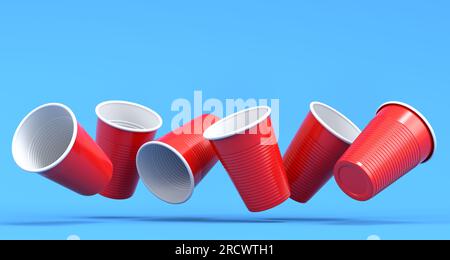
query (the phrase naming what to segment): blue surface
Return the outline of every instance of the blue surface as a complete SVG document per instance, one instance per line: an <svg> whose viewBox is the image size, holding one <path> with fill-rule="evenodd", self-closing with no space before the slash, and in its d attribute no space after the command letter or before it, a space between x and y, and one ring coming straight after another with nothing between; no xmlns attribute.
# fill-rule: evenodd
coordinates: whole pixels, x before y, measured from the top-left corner
<svg viewBox="0 0 450 260"><path fill-rule="evenodd" d="M450 3L445 1L260 1L130 1L63 1L1 1L0 6L0 84L2 91L0 135L0 238L64 239L73 233L83 239L116 238L179 239L325 239L364 239L373 234L385 239L450 238L450 192L448 119L450 84ZM419 167L371 201L364 203L354 201L344 195L332 180L307 206L290 201L270 211L257 214L248 213L221 165L217 165L197 189L189 203L177 206L167 205L153 197L141 184L134 198L120 203L100 197L81 197L42 178L21 171L14 165L10 150L12 135L23 116L36 106L49 102L62 102L71 107L90 134L94 134L96 120L93 107L99 102L110 99L122 99L142 103L158 111L167 120L159 135L170 130L170 119L176 114L170 110L173 99L181 98L193 99L193 90L202 90L205 98L280 98L280 149L285 150L308 110L308 102L318 100L331 104L364 128L380 104L389 100L400 100L414 105L424 113L435 128L439 143L434 159Z"/></svg>

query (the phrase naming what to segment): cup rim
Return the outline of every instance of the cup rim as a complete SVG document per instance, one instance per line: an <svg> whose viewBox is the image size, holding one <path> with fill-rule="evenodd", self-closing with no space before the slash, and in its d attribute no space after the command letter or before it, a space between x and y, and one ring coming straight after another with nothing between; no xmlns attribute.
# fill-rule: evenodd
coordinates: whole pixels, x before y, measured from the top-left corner
<svg viewBox="0 0 450 260"><path fill-rule="evenodd" d="M71 151L76 141L78 133L78 123L75 115L71 109L67 106L63 104L59 103L48 103L38 107L34 109L25 116L20 123L15 132L13 137L12 146L12 150L13 158L17 165L22 169L28 172L35 173L44 173L54 168L59 165L63 161L64 161ZM70 116L72 120L73 127L73 131L70 143L69 144L63 154L59 158L49 165L41 168L35 168L27 167L18 162L16 155L16 148L17 150L16 144L18 137L19 133L23 126L27 123L28 119L32 116L37 112L48 107L56 107L63 108Z"/></svg>
<svg viewBox="0 0 450 260"><path fill-rule="evenodd" d="M324 103L318 101L314 101L310 103L310 111L313 115L316 120L332 134L339 139L348 144L352 144L354 141L350 140L334 129L327 124L317 113L314 108L315 105L319 105L324 107L330 110L347 123L353 128L359 132L359 134L361 133L361 129L352 121L343 114L332 107Z"/></svg>
<svg viewBox="0 0 450 260"><path fill-rule="evenodd" d="M135 133L144 133L153 132L161 128L163 124L163 120L161 116L155 111L143 105L136 103L127 101L119 100L110 100L99 103L96 107L95 111L98 118L99 119L104 123L114 128L125 131ZM138 129L130 128L119 125L112 123L108 120L100 113L100 109L104 106L110 104L121 104L128 105L136 107L152 114L156 117L159 122L158 123L155 127L142 129Z"/></svg>
<svg viewBox="0 0 450 260"><path fill-rule="evenodd" d="M205 131L203 135L204 138L211 141L220 140L228 138L241 133L258 125L265 120L271 115L272 109L268 106L256 106L254 107L248 108L232 114L228 116L221 119L212 125L207 129ZM241 114L246 113L253 110L257 110L259 109L266 109L267 111L257 120L251 123L233 131L228 132L224 134L219 135L215 135L213 131L214 131L214 127L217 127L218 125L223 123Z"/></svg>
<svg viewBox="0 0 450 260"><path fill-rule="evenodd" d="M137 155L139 155L144 148L151 145L156 145L161 146L167 149L175 154L181 161L184 165L188 172L189 176L190 185L189 189L190 189L186 197L179 201L171 201L161 196L150 187L141 175L142 173L139 166L139 156L136 157L136 164L138 171L138 173L142 181L147 188L149 190L158 198L168 203L173 204L181 204L187 201L191 198L195 188L195 182L193 173L191 168L187 160L183 157L181 153L172 146L166 143L160 141L154 140L156 141L151 141L146 143L138 150Z"/></svg>
<svg viewBox="0 0 450 260"><path fill-rule="evenodd" d="M428 129L432 137L433 143L433 149L428 157L423 162L423 163L431 159L432 158L437 147L437 140L435 132L433 128L427 119L422 113L412 106L406 103L399 101L389 101L384 103L377 109L377 113L378 113L385 107L389 105L398 105L402 106L406 108L417 115L424 122Z"/></svg>

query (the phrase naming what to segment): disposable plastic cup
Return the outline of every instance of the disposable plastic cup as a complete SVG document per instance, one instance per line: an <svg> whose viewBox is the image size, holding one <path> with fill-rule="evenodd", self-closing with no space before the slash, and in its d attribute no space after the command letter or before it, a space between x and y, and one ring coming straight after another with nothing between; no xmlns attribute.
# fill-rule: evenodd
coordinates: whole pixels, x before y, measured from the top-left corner
<svg viewBox="0 0 450 260"><path fill-rule="evenodd" d="M310 111L306 117L284 156L283 160L291 191L291 198L297 202L306 203L328 182L333 175L333 169L335 164L362 131L350 120L342 114L333 108L325 104L318 102L312 102L310 105Z"/></svg>
<svg viewBox="0 0 450 260"><path fill-rule="evenodd" d="M207 128L214 122L219 119L213 115L201 115L180 128L169 133L155 141L148 142L140 148L136 161L138 172L143 182L146 186L155 196L164 201L173 204L178 204L186 202L192 195L196 186L198 185L217 162L218 160L213 148L209 141L203 138L203 129Z"/></svg>
<svg viewBox="0 0 450 260"><path fill-rule="evenodd" d="M98 119L96 141L113 163L114 169L111 181L101 193L104 197L120 200L127 199L133 196L139 180L139 176L136 167L136 156L140 147L147 142L154 139L157 131L162 125L162 120L158 113L146 107L139 104L123 101L107 101L99 104L96 108L96 112Z"/></svg>
<svg viewBox="0 0 450 260"><path fill-rule="evenodd" d="M283 166L282 159L277 140L270 118L271 108L264 106L260 106L240 111L219 121L205 131L204 137L210 141L214 148L221 162L230 176L240 195L249 210L253 212L258 212L270 209L282 203L289 198L290 194L289 187Z"/></svg>
<svg viewBox="0 0 450 260"><path fill-rule="evenodd" d="M436 137L430 124L424 116L412 106L399 102L387 102L380 107L376 115L353 144L339 160L335 167L335 179L342 190L348 195L356 200L365 201L371 199L420 164L430 160L436 146Z"/></svg>
<svg viewBox="0 0 450 260"><path fill-rule="evenodd" d="M35 109L24 118L18 127L13 138L12 147L12 152L14 160L21 169L32 173L36 173L57 183L73 191L86 196L97 194L103 190L111 179L113 167L111 162L102 150L86 132L78 122L73 112L67 106L57 103L50 103L41 106Z"/></svg>

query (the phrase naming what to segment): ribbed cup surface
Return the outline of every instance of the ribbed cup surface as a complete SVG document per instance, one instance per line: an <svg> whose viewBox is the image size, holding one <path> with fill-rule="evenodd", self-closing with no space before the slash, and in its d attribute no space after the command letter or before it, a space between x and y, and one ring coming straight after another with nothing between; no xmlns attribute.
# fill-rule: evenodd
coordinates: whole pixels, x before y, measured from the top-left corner
<svg viewBox="0 0 450 260"><path fill-rule="evenodd" d="M263 211L274 207L280 204L290 197L290 193L282 162L282 160L278 145L257 145L247 150L241 151L235 154L220 156L221 161L231 178L249 210L254 212Z"/></svg>
<svg viewBox="0 0 450 260"><path fill-rule="evenodd" d="M284 164L290 185L292 195L291 198L297 201L304 203L308 201L320 190L323 185L327 183L332 176L332 172L335 162L338 160L341 153L332 154L311 137L306 135L297 135L294 139L287 151L284 157Z"/></svg>
<svg viewBox="0 0 450 260"><path fill-rule="evenodd" d="M354 194L359 200L366 200L374 196L393 183L414 168L420 163L420 147L411 131L403 124L389 117L376 116L361 135L347 151L339 161L334 172L337 174L345 167L357 167L363 169L363 174L367 174L371 184L372 194L368 197L358 197L358 194ZM337 182L345 192L350 195L354 193L352 190L348 190L345 182ZM345 176L340 176L336 179L345 179Z"/></svg>
<svg viewBox="0 0 450 260"><path fill-rule="evenodd" d="M99 138L98 137L97 142L102 149L106 151L108 156L113 163L114 170L112 178L105 190L101 192L101 195L109 198L120 199L125 199L130 197L134 194L139 178L136 167L135 159L139 147L130 147L118 144L105 139Z"/></svg>

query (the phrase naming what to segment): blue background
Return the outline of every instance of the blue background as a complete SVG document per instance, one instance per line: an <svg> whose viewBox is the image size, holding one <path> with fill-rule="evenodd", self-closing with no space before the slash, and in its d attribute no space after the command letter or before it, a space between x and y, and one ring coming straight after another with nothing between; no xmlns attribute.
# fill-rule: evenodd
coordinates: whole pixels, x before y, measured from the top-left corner
<svg viewBox="0 0 450 260"><path fill-rule="evenodd" d="M374 234L386 239L450 238L450 192L448 120L450 83L450 3L446 1L196 1L17 1L0 2L0 85L2 101L0 105L0 238L63 239L74 233L84 239L288 239L364 239ZM141 184L135 196L127 201L111 201L100 196L82 197L37 176L22 172L13 162L10 150L12 135L20 120L33 108L46 102L62 102L71 107L90 134L95 135L95 104L108 99L122 99L144 104L158 111L167 120L159 135L170 130L170 119L176 114L170 110L171 102L178 98L193 99L193 90L202 90L205 98L279 98L281 106L280 145L283 153L307 112L309 101L318 100L331 104L364 128L380 104L389 100L400 100L414 105L424 113L435 128L439 143L434 159L419 167L371 201L362 203L351 200L331 181L307 206L290 201L270 211L254 214L247 211L220 163L197 188L190 202L180 206L167 205L153 197Z"/></svg>

